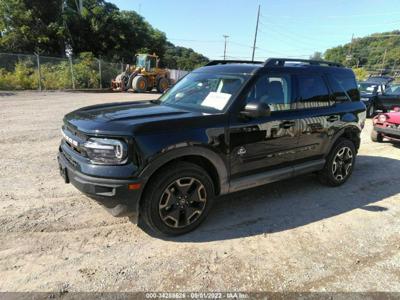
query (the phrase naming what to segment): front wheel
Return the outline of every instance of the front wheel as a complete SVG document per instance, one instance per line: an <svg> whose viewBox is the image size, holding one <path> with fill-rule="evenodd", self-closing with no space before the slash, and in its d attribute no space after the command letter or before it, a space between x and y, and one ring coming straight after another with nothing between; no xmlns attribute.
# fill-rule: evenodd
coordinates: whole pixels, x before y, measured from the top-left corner
<svg viewBox="0 0 400 300"><path fill-rule="evenodd" d="M333 186L337 186L341 185L346 182L351 175L354 167L356 152L353 142L349 140L344 138L340 138L332 149L328 156L324 169L318 173L320 181L326 185Z"/></svg>
<svg viewBox="0 0 400 300"><path fill-rule="evenodd" d="M146 92L147 88L148 85L147 80L144 76L139 75L135 77L134 78L132 82L132 88L137 92L142 93Z"/></svg>
<svg viewBox="0 0 400 300"><path fill-rule="evenodd" d="M175 236L189 232L198 227L208 214L212 205L215 196L213 184L207 172L197 165L186 162L179 162L161 171L149 184L145 193L141 212L144 220L151 229L158 233Z"/></svg>

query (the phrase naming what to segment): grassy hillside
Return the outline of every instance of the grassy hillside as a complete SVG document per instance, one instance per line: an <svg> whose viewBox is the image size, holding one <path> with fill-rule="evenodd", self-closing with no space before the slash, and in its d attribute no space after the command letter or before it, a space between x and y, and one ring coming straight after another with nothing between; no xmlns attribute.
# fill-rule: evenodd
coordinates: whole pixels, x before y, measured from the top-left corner
<svg viewBox="0 0 400 300"><path fill-rule="evenodd" d="M345 64L347 66L355 68L362 67L371 72L378 72L383 71L393 73L400 68L400 31L392 31L394 32L377 33L366 37L356 38L350 43L332 48L327 50L324 55L325 59Z"/></svg>

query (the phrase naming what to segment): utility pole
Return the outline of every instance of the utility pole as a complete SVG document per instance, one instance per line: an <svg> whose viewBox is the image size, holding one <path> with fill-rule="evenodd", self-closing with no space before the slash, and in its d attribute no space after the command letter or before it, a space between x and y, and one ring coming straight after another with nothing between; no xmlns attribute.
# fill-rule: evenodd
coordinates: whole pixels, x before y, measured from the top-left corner
<svg viewBox="0 0 400 300"><path fill-rule="evenodd" d="M227 35L223 35L224 39L225 39L224 48L224 57L223 55L224 59L225 61L226 59L226 55L227 43L227 39L230 37Z"/></svg>
<svg viewBox="0 0 400 300"><path fill-rule="evenodd" d="M381 75L384 71L384 67L387 53L387 49L385 49L385 50L382 63L382 70Z"/></svg>
<svg viewBox="0 0 400 300"><path fill-rule="evenodd" d="M253 48L252 57L252 61L254 61L254 60L256 45L258 30L259 23L260 11L260 6L259 4L258 9L257 18L255 34Z"/></svg>
<svg viewBox="0 0 400 300"><path fill-rule="evenodd" d="M352 50L353 43L354 39L354 34L352 34L351 40L347 56L346 57L346 61L351 61L353 59Z"/></svg>

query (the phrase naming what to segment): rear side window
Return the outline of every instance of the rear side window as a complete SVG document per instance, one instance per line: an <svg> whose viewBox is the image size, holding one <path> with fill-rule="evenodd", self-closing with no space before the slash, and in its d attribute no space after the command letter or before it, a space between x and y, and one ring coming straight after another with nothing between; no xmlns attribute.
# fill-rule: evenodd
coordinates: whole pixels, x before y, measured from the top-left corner
<svg viewBox="0 0 400 300"><path fill-rule="evenodd" d="M336 74L328 74L329 83L333 91L336 101L348 101L349 99L352 101L359 101L359 91L356 82L355 78L349 74L336 73Z"/></svg>
<svg viewBox="0 0 400 300"><path fill-rule="evenodd" d="M329 91L322 76L309 74L306 74L297 76L298 86L298 97L297 108L301 109L306 108L322 107L326 107L331 105L329 98Z"/></svg>

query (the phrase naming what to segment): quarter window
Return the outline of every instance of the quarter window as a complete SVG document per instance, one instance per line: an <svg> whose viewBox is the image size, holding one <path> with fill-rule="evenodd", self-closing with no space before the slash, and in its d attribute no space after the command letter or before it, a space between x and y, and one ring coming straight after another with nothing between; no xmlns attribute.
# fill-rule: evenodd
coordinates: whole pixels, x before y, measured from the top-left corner
<svg viewBox="0 0 400 300"><path fill-rule="evenodd" d="M343 75L343 74L338 73L336 74L328 74L329 83L334 92L334 96L336 101L359 101L359 91L354 77L350 76L347 74Z"/></svg>
<svg viewBox="0 0 400 300"><path fill-rule="evenodd" d="M249 93L247 97L247 103L252 102L262 102L270 106L271 111L281 111L293 109L292 96L292 81L290 75L262 75L257 81Z"/></svg>
<svg viewBox="0 0 400 300"><path fill-rule="evenodd" d="M298 83L298 89L299 95L297 103L297 109L320 107L326 107L331 105L329 98L329 92L327 87L322 77L318 75L297 75Z"/></svg>

